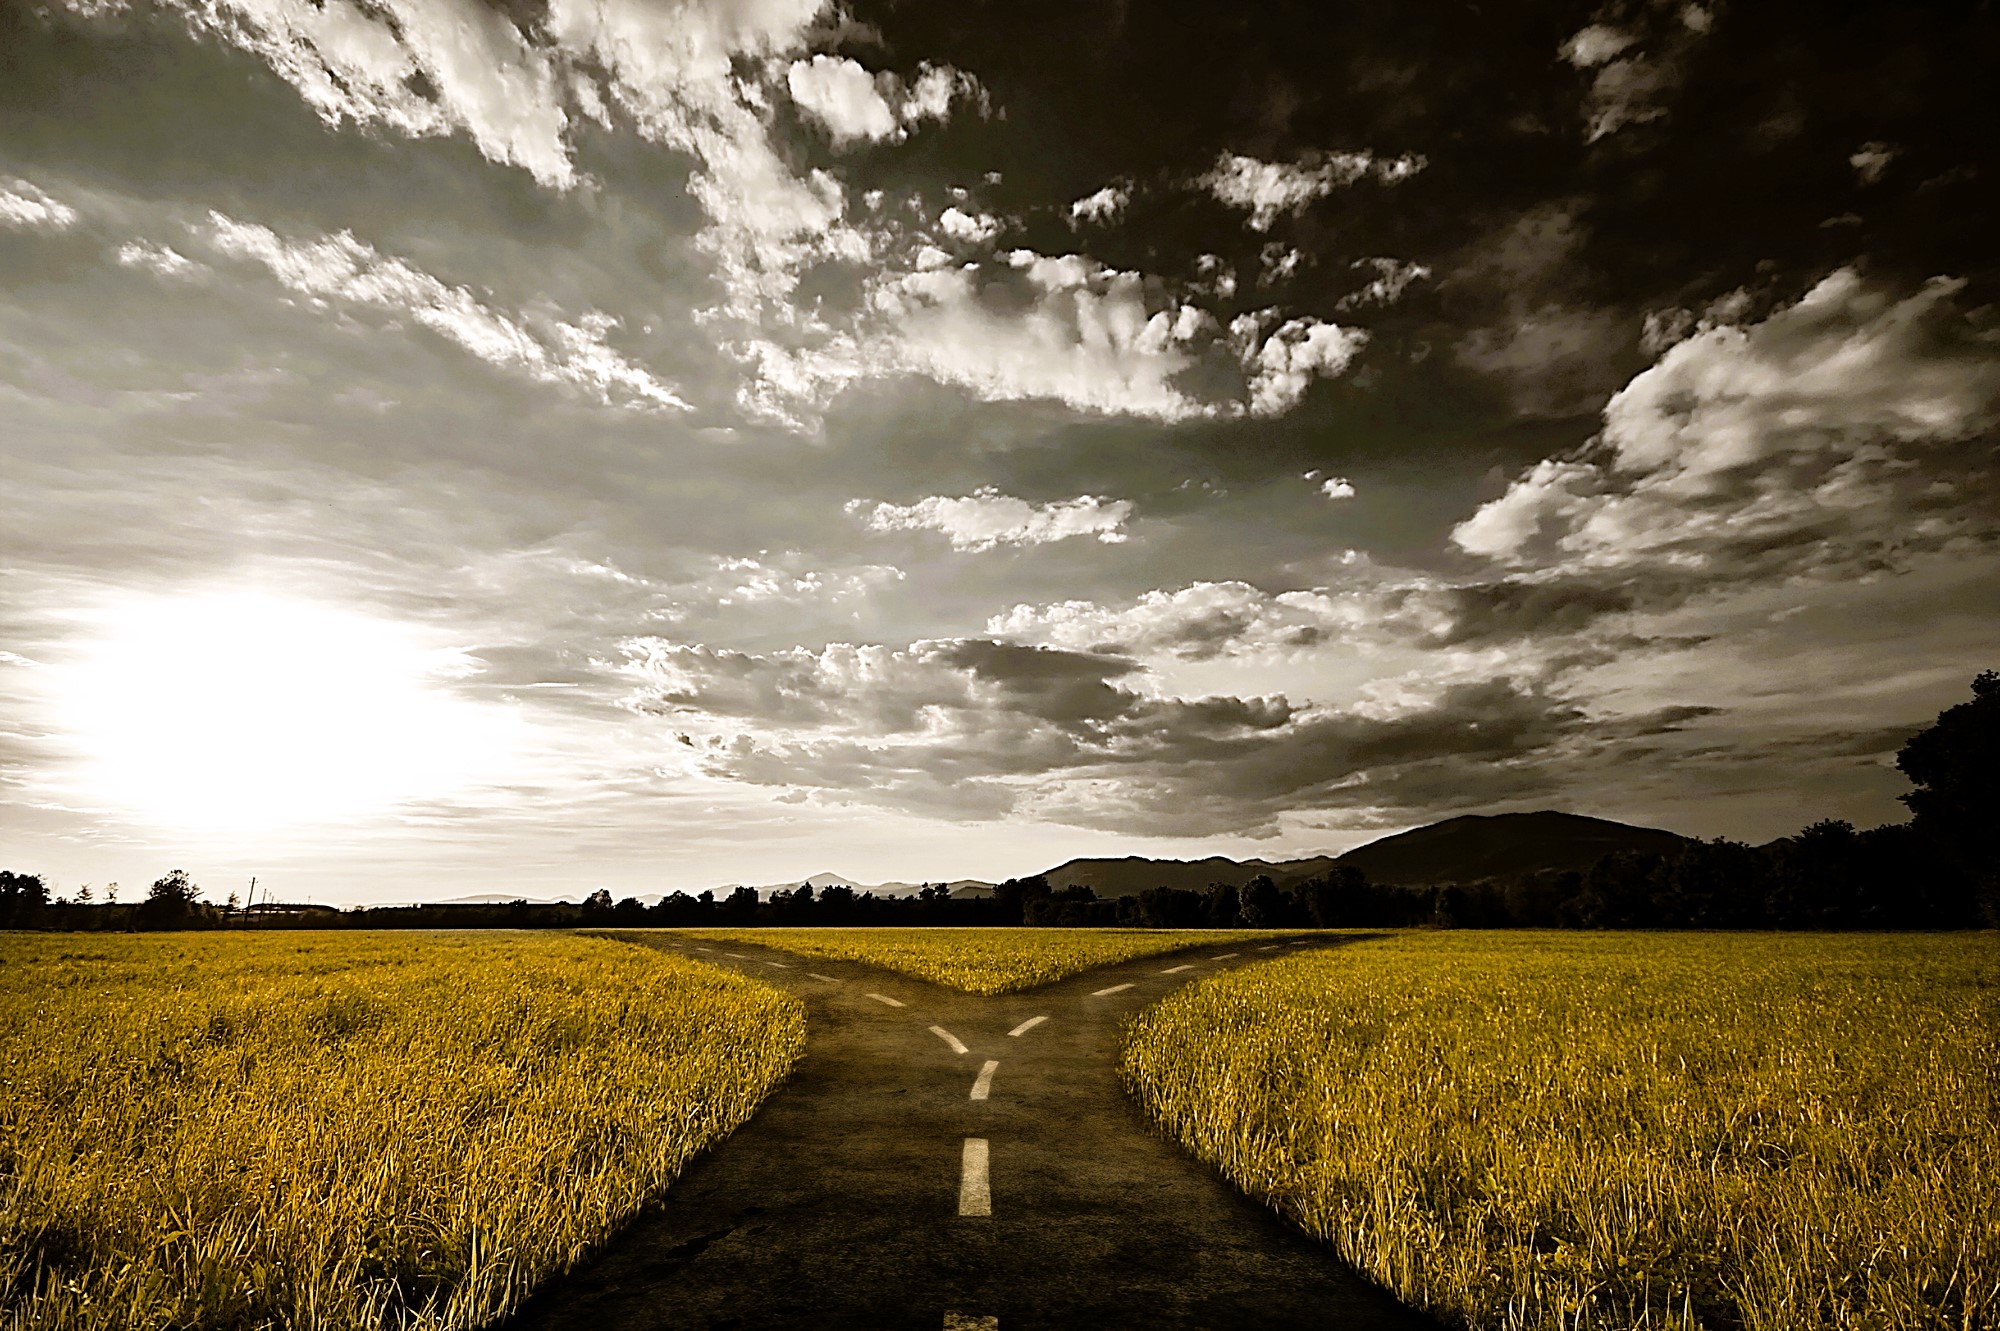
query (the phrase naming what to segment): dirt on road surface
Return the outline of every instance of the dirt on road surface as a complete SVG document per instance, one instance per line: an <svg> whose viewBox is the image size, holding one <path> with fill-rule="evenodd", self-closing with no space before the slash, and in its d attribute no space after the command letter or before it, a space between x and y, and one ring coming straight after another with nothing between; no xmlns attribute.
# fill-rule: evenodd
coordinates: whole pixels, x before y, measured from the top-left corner
<svg viewBox="0 0 2000 1331"><path fill-rule="evenodd" d="M1363 1281L1329 1252L1162 1139L1124 1092L1116 1074L1120 1019L1191 979L1277 955L1239 942L1101 968L1031 992L982 998L868 966L803 958L776 950L658 935L635 940L755 975L807 1001L809 1042L793 1076L746 1125L697 1161L594 1260L544 1286L508 1325L509 1331L761 1331L764 1327L833 1331L1069 1331L1262 1328L1326 1331L1437 1331L1437 1324Z"/></svg>

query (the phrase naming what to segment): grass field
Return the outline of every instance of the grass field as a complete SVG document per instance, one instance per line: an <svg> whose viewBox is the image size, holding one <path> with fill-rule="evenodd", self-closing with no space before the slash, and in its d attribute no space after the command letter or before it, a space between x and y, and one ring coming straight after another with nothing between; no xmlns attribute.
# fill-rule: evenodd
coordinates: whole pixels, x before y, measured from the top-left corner
<svg viewBox="0 0 2000 1331"><path fill-rule="evenodd" d="M1249 1192L1279 1207L1399 1296L1467 1326L1486 1328L1735 1328L1770 1331L2000 1328L2000 941L1992 936L1445 934L1404 934L1276 961L1190 985L1134 1019L1121 1065L1129 1086L1170 1133Z"/></svg>
<svg viewBox="0 0 2000 1331"><path fill-rule="evenodd" d="M700 940L764 945L804 956L872 964L975 994L996 995L1037 987L1097 967L1202 945L1274 937L1272 931L1174 930L1021 927L967 928L871 927L863 928L817 928L693 929L673 931Z"/></svg>
<svg viewBox="0 0 2000 1331"><path fill-rule="evenodd" d="M804 1042L802 1006L767 987L649 950L564 935L346 934L0 935L0 1325L9 1328L471 1328L504 1313L539 1279L572 1263L671 1179L695 1150L743 1121L792 1064Z"/></svg>

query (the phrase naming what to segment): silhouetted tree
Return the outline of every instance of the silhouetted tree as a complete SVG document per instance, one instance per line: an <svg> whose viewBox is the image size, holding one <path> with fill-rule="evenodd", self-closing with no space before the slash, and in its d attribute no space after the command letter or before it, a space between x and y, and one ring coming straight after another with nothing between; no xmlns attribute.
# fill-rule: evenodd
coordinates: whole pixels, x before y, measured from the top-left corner
<svg viewBox="0 0 2000 1331"><path fill-rule="evenodd" d="M183 928L194 922L197 914L199 890L185 870L176 869L154 882L138 911L140 923L146 928L157 929Z"/></svg>
<svg viewBox="0 0 2000 1331"><path fill-rule="evenodd" d="M1238 916L1245 928L1268 928L1279 927L1284 923L1282 913L1283 899L1274 882L1268 875L1261 874L1252 878L1241 890L1238 905Z"/></svg>
<svg viewBox="0 0 2000 1331"><path fill-rule="evenodd" d="M607 888L600 887L588 895L582 904L586 914L609 914L613 908L613 900Z"/></svg>
<svg viewBox="0 0 2000 1331"><path fill-rule="evenodd" d="M1990 670L1979 673L1972 682L1973 700L1945 709L1931 726L1911 738L1898 753L1897 766L1916 788L1900 798L1912 811L1915 830L1935 845L1946 864L1958 870L1989 924L2000 924L2000 776L2000 674Z"/></svg>
<svg viewBox="0 0 2000 1331"><path fill-rule="evenodd" d="M38 924L49 899L46 881L38 875L0 870L0 928L31 928Z"/></svg>

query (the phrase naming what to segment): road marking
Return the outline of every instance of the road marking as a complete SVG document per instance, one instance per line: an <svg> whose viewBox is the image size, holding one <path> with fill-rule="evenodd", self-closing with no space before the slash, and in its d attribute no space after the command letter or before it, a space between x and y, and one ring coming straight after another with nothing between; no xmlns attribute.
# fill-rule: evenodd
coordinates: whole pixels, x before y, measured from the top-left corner
<svg viewBox="0 0 2000 1331"><path fill-rule="evenodd" d="M1132 983L1128 982L1103 989L1094 992L1093 996L1106 996L1118 993L1134 987Z"/></svg>
<svg viewBox="0 0 2000 1331"><path fill-rule="evenodd" d="M1170 975L1193 969L1195 964L1189 963L1164 970L1160 973Z"/></svg>
<svg viewBox="0 0 2000 1331"><path fill-rule="evenodd" d="M1217 961L1225 960L1234 958L1240 955L1240 953L1233 952L1228 954L1223 954L1211 959Z"/></svg>
<svg viewBox="0 0 2000 1331"><path fill-rule="evenodd" d="M714 949L707 947L697 945L695 950L712 953Z"/></svg>
<svg viewBox="0 0 2000 1331"><path fill-rule="evenodd" d="M999 1318L995 1316L974 1316L947 1311L944 1315L942 1331L999 1331Z"/></svg>
<svg viewBox="0 0 2000 1331"><path fill-rule="evenodd" d="M725 956L736 959L749 959L746 954L724 953Z"/></svg>
<svg viewBox="0 0 2000 1331"><path fill-rule="evenodd" d="M836 983L840 982L836 977L832 977L817 973L807 972L808 977L818 980Z"/></svg>
<svg viewBox="0 0 2000 1331"><path fill-rule="evenodd" d="M899 1008L906 1006L903 1002L887 996L871 992L865 995L869 998L889 1006Z"/></svg>
<svg viewBox="0 0 2000 1331"><path fill-rule="evenodd" d="M988 1060L983 1065L971 1089L969 1097L972 1100L983 1101L988 1099L993 1075L999 1065L997 1060Z"/></svg>
<svg viewBox="0 0 2000 1331"><path fill-rule="evenodd" d="M1264 945L1260 946L1257 950L1275 950L1282 945L1277 944Z"/></svg>
<svg viewBox="0 0 2000 1331"><path fill-rule="evenodd" d="M1011 1037L1019 1037L1048 1019L1046 1015L1038 1015L1027 1020L1007 1033Z"/></svg>
<svg viewBox="0 0 2000 1331"><path fill-rule="evenodd" d="M991 1216L991 1206L988 1140L968 1137L964 1142L959 1209L960 1216Z"/></svg>
<svg viewBox="0 0 2000 1331"><path fill-rule="evenodd" d="M774 961L767 960L765 964L775 967L782 968L790 968L790 964Z"/></svg>
<svg viewBox="0 0 2000 1331"><path fill-rule="evenodd" d="M940 1038L952 1049L955 1054L962 1055L969 1052L968 1048L954 1035L940 1026L932 1025L928 1029Z"/></svg>

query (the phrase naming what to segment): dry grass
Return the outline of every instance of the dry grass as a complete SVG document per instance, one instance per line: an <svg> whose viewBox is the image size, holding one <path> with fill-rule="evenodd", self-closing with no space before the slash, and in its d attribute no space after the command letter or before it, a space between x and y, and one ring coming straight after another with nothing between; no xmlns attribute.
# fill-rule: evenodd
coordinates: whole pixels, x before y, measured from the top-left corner
<svg viewBox="0 0 2000 1331"><path fill-rule="evenodd" d="M1994 936L1418 935L1361 942L1212 978L1171 996L1133 1021L1122 1066L1129 1085L1169 1132L1252 1194L1276 1205L1402 1298L1479 1328L1735 1328L1774 1331L2000 1328L2000 943Z"/></svg>
<svg viewBox="0 0 2000 1331"><path fill-rule="evenodd" d="M575 1262L674 1176L693 1152L740 1124L791 1066L804 1042L803 1008L770 988L644 949L555 935L343 934L0 937L0 1325L9 1328L472 1328L505 1313L538 1280Z"/></svg>
<svg viewBox="0 0 2000 1331"><path fill-rule="evenodd" d="M975 994L994 995L1034 988L1097 967L1199 946L1285 936L1273 931L1181 930L1016 927L974 928L881 927L877 928L815 928L695 929L674 931L701 940L764 945L805 956L872 964Z"/></svg>

